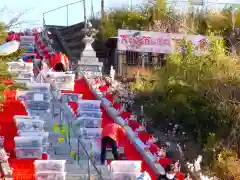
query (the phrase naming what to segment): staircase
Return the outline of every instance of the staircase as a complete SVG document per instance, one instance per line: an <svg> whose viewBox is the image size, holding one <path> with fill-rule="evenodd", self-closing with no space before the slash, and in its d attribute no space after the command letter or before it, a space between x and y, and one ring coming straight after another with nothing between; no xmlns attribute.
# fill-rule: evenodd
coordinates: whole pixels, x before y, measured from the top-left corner
<svg viewBox="0 0 240 180"><path fill-rule="evenodd" d="M53 98L52 103L52 113L53 117L44 117L47 118L55 118L51 121L45 121L49 123L45 126L46 130L50 132L49 137L49 142L51 143L51 147L49 149L48 153L50 157L49 159L66 160L66 173L67 171L66 180L89 180L89 173L91 178L91 179L98 180L106 180L110 179L110 173L106 166L96 165L92 165L89 159L89 154L86 154L86 150L83 149L83 147L78 139L75 134L68 122L71 122L75 120L74 116L67 105L60 104L56 98ZM64 142L58 142L59 133L53 132L53 127L54 123L56 123L64 125L64 127L69 133L70 137L68 138L64 135L60 136L67 140ZM80 152L78 160L71 156L71 152ZM55 122L51 124L50 122Z"/></svg>

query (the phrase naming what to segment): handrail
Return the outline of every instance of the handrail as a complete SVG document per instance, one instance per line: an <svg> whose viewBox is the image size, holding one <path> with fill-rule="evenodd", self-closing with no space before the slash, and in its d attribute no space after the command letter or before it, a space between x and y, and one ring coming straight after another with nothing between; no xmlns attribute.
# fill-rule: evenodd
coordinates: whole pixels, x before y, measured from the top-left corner
<svg viewBox="0 0 240 180"><path fill-rule="evenodd" d="M147 152L143 150L142 149L137 143L135 140L136 140L137 136L133 133L132 129L130 130L129 127L125 126L125 124L122 118L117 116L117 115L111 112L110 107L102 103L103 105L103 107L108 115L114 120L114 122L119 124L124 127L124 128L127 132L127 135L129 139L133 144L137 150L142 156L146 161L147 163L156 174L157 175L161 174L165 174L165 171L163 167L157 162L153 161L149 155L152 155L149 150L148 152ZM93 93L96 98L97 99L102 101L103 102L101 97L98 95L96 91L92 89L92 88L85 77L83 76L84 79L87 83L91 92ZM132 133L128 132L130 131L128 130L132 131Z"/></svg>
<svg viewBox="0 0 240 180"><path fill-rule="evenodd" d="M96 166L91 158L91 157L88 153L86 149L85 150L84 146L78 138L78 140L78 142L81 146L85 154L87 155L88 159L91 163L99 176L100 176L101 180L104 180L101 174L101 173ZM61 109L64 109L63 105L59 101L52 91L51 90L52 95L56 101L60 106ZM71 125L71 128L73 132L75 137L79 138L77 137L79 137L73 127ZM90 178L90 168L88 165L88 170L89 176ZM71 110L67 108L69 111L69 112L73 113L70 111ZM64 112L63 115L65 115ZM74 117L74 116L72 113L73 117Z"/></svg>

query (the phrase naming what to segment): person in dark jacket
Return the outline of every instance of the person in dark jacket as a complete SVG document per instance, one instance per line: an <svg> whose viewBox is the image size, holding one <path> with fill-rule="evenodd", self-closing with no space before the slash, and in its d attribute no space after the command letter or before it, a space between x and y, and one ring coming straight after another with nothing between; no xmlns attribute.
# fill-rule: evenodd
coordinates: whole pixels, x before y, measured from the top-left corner
<svg viewBox="0 0 240 180"><path fill-rule="evenodd" d="M171 164L167 165L167 166L165 170L166 174L165 172L165 175L160 175L157 180L177 180L175 176L176 175L175 170L175 165L174 164Z"/></svg>

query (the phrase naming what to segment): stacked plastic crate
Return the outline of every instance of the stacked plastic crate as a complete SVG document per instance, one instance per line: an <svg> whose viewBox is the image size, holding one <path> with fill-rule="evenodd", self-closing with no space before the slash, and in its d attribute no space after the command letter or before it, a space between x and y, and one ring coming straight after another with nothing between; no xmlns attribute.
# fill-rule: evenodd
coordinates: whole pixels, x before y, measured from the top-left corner
<svg viewBox="0 0 240 180"><path fill-rule="evenodd" d="M73 126L75 130L79 136L81 141L85 146L85 148L92 157L91 157L95 164L99 164L100 162L101 142L101 134L102 130L101 126L102 120L102 113L100 107L100 105L101 101L97 100L82 100L78 101L78 111L77 109L78 114L78 118L73 122Z"/></svg>
<svg viewBox="0 0 240 180"><path fill-rule="evenodd" d="M15 145L16 158L21 159L40 159L42 158L43 150L43 144L47 142L48 140L48 133L44 133L43 124L44 126L44 121L40 120L35 117L35 118L28 116L20 116L18 115L13 117L16 123L16 126L18 130L18 136L14 137Z"/></svg>
<svg viewBox="0 0 240 180"><path fill-rule="evenodd" d="M65 180L66 178L65 165L66 161L64 160L37 160L34 162L35 168L36 180L49 180L47 179L56 180Z"/></svg>
<svg viewBox="0 0 240 180"><path fill-rule="evenodd" d="M33 35L30 35L26 36L21 36L20 39L20 46L23 50L24 48L24 55L23 59L25 59L26 57L26 59L30 56L34 56L34 57L36 56L35 49L35 37Z"/></svg>
<svg viewBox="0 0 240 180"><path fill-rule="evenodd" d="M64 72L51 72L49 75L49 83L50 81L52 85L58 90L74 90L74 86L75 74L68 73Z"/></svg>
<svg viewBox="0 0 240 180"><path fill-rule="evenodd" d="M50 115L51 108L50 103L51 105L51 99L50 84L46 83L27 83L27 87L29 90L25 95L24 103L28 112L31 116L39 116L44 118L45 116ZM49 116L47 119L49 120Z"/></svg>
<svg viewBox="0 0 240 180"><path fill-rule="evenodd" d="M8 62L8 71L12 74L16 76L15 81L15 82L20 83L34 82L33 81L33 76L34 78L33 71L33 63L19 62Z"/></svg>

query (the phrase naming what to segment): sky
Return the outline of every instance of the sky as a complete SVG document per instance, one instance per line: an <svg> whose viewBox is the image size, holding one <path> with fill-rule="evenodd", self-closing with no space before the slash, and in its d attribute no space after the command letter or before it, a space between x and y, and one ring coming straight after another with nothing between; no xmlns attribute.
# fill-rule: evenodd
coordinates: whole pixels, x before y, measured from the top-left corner
<svg viewBox="0 0 240 180"><path fill-rule="evenodd" d="M77 0L40 0L36 1L32 0L1 0L0 7L0 22L3 21L6 23L10 21L14 17L15 17L20 13L25 13L21 17L20 21L25 22L20 25L16 30L28 28L42 27L43 21L43 13L62 6L79 1ZM49 25L60 25L67 26L67 7L45 14L45 23ZM83 21L84 16L83 9L83 3L80 2L73 5L68 5L68 25L72 25L77 23ZM122 6L126 7L130 7L130 4L137 5L141 4L141 2L145 2L148 0L105 0L105 6L106 10L109 9L122 7ZM94 9L95 15L99 14L101 7L101 0L92 0ZM240 0L204 0L209 2L230 3L240 3ZM86 0L87 17L91 15L91 0ZM211 3L211 7L216 7L216 3ZM182 1L180 0L170 0L173 1ZM2 12L1 9L5 9Z"/></svg>

